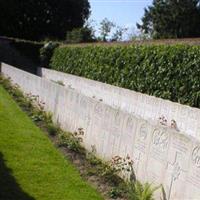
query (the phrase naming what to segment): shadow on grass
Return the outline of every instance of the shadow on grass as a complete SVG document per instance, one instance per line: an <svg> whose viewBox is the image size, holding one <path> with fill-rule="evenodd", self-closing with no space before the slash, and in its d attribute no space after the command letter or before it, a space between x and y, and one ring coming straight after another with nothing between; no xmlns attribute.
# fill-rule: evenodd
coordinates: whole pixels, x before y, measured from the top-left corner
<svg viewBox="0 0 200 200"><path fill-rule="evenodd" d="M8 168L5 164L2 153L0 151L0 200L34 200L34 198L30 196L21 189L19 185L15 179L12 174L12 170Z"/></svg>

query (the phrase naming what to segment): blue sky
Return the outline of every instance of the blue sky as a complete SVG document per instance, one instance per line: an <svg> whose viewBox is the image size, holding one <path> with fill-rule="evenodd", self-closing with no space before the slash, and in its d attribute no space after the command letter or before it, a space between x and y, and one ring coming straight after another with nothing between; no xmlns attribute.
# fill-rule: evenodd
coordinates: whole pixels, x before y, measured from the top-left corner
<svg viewBox="0 0 200 200"><path fill-rule="evenodd" d="M118 25L131 28L136 27L135 24L140 21L140 20L144 13L144 8L152 4L152 0L89 0L91 5L91 11L92 11L90 19L94 20L97 24L105 18L105 17L112 21Z"/></svg>

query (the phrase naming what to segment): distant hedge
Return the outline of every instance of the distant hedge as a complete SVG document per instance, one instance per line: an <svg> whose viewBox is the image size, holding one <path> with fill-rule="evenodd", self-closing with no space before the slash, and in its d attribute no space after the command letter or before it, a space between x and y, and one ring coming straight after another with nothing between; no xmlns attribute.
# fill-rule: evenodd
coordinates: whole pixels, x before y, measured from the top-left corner
<svg viewBox="0 0 200 200"><path fill-rule="evenodd" d="M55 50L51 62L51 68L60 71L69 73L122 87L163 98L197 107L200 107L200 46L178 45L173 45L169 46L165 45L135 45L133 46L84 46L86 47L72 46L60 47Z"/></svg>

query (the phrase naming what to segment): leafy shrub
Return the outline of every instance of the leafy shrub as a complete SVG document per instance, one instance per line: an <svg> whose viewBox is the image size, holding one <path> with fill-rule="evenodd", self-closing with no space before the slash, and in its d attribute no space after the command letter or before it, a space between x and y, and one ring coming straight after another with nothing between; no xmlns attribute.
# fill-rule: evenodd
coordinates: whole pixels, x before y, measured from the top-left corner
<svg viewBox="0 0 200 200"><path fill-rule="evenodd" d="M154 192L158 190L161 186L156 187L152 187L152 185L148 183L143 184L138 181L137 181L133 183L130 183L129 186L129 194L130 200L154 200Z"/></svg>
<svg viewBox="0 0 200 200"><path fill-rule="evenodd" d="M117 199L118 197L122 197L122 192L119 188L115 187L113 188L112 189L109 194L112 199Z"/></svg>
<svg viewBox="0 0 200 200"><path fill-rule="evenodd" d="M156 96L197 107L200 107L200 46L178 45L153 45L149 46L145 45L136 45L122 46L118 45L112 46L95 46L89 45L87 46L68 46L57 48L54 53L51 62L51 68L57 70L107 83Z"/></svg>
<svg viewBox="0 0 200 200"><path fill-rule="evenodd" d="M47 126L48 133L52 136L57 136L55 135L59 134L60 130L60 128L52 123L48 123Z"/></svg>
<svg viewBox="0 0 200 200"><path fill-rule="evenodd" d="M87 152L86 157L86 158L91 165L94 166L101 165L102 164L102 160L101 160L98 158L96 156L93 152Z"/></svg>
<svg viewBox="0 0 200 200"><path fill-rule="evenodd" d="M59 146L67 147L69 149L77 153L84 153L85 149L81 146L82 140L83 142L82 135L83 137L82 132L79 131L72 134L72 133L61 132L58 136L59 138Z"/></svg>
<svg viewBox="0 0 200 200"><path fill-rule="evenodd" d="M41 65L45 67L48 67L49 65L50 60L53 54L54 49L57 47L58 47L58 43L56 43L49 41L51 42L46 43L40 50L40 53Z"/></svg>

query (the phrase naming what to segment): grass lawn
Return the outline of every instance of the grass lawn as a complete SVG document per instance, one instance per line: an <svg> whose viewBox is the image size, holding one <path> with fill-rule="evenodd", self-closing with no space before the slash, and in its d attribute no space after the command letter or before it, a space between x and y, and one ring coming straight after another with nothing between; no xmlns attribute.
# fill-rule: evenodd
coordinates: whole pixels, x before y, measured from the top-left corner
<svg viewBox="0 0 200 200"><path fill-rule="evenodd" d="M23 113L17 105L4 89L0 86L0 200L101 200L103 199L99 193L91 186L82 180L78 172L72 165L53 145L47 136L37 127L33 123L24 112Z"/></svg>

